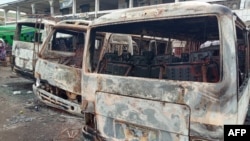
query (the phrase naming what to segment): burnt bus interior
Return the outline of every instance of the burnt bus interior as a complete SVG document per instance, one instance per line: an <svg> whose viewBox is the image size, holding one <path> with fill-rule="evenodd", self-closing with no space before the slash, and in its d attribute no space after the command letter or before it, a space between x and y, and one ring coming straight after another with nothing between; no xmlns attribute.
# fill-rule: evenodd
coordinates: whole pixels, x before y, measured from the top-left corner
<svg viewBox="0 0 250 141"><path fill-rule="evenodd" d="M138 77L159 79L202 82L215 83L219 81L222 68L220 65L220 36L217 17L215 16L205 16L203 17L198 17L175 19L165 19L154 21L138 21L127 23L107 25L93 28L91 32L91 46L90 50L92 58L92 65L91 71L99 73L131 77ZM95 34L98 32L106 32L111 33L131 35L131 43L125 43L121 41L113 42L112 35L109 39L109 45L102 48L99 57L99 62L95 63L94 55L96 57L95 44Z"/></svg>
<svg viewBox="0 0 250 141"><path fill-rule="evenodd" d="M91 56L99 57L99 62L95 63L97 59L93 59L90 71L99 73L123 76L138 77L172 80L191 81L213 83L220 82L222 75L220 37L219 24L216 16L205 16L203 17L182 18L176 19L167 19L137 22L107 25L93 28L91 32L91 43L92 47L90 48ZM236 47L238 63L239 80L238 81L240 87L248 76L247 72L249 67L247 59L247 54L249 54L247 32L242 24L239 20L236 20L236 27L237 43ZM109 45L102 48L100 53L97 54L96 47L94 50L94 37L97 32L104 32L130 35L132 39L132 43L125 43L120 40L114 43L111 35L108 43Z"/></svg>
<svg viewBox="0 0 250 141"><path fill-rule="evenodd" d="M74 30L58 28L59 29L55 29L53 35L50 39L51 39L47 45L49 45L43 50L45 50L41 56L43 58L54 62L60 64L77 68L81 68L82 66L82 62L84 45L85 31L78 30Z"/></svg>
<svg viewBox="0 0 250 141"><path fill-rule="evenodd" d="M222 68L221 65L220 37L217 16L205 16L203 17L172 19L166 19L154 21L148 21L127 23L108 25L95 28L92 28L90 36L90 68L88 68L89 72L130 77L139 77L157 79L188 81L215 83L220 81ZM54 33L48 42L47 46L43 50L40 56L45 59L58 64L80 69L82 68L84 42L86 30L74 30L63 28L55 28ZM248 76L247 72L249 67L246 57L249 54L247 32L243 27L236 23L238 64L239 76L239 85L242 85ZM54 93L60 97L81 103L81 96L74 97L70 93L44 82L44 89L49 92ZM106 42L104 33L112 33Z"/></svg>
<svg viewBox="0 0 250 141"><path fill-rule="evenodd" d="M82 29L75 30L68 28L56 27L53 31L53 33L45 45L41 54L40 53L40 57L44 59L54 63L54 64L62 69L69 69L69 67L75 69L81 69L82 67L83 52L84 46L85 33L86 31ZM54 86L50 84L45 80L41 80L41 88L50 93L53 94L57 95L57 96L75 103L80 104L81 102L81 95L75 94L64 90L58 87ZM66 106L65 105L65 109L68 110ZM81 76L80 74L79 77ZM56 104L58 103L53 103Z"/></svg>

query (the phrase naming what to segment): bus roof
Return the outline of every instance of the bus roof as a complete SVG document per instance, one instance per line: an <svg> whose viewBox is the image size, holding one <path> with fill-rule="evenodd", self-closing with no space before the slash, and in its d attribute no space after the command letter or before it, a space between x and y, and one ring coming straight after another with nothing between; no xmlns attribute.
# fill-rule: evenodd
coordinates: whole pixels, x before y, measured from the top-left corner
<svg viewBox="0 0 250 141"><path fill-rule="evenodd" d="M39 18L24 18L26 19L22 19L17 22L19 24L38 24L39 25L41 23L47 25L45 24L52 25L56 24L56 21L55 20L51 20Z"/></svg>
<svg viewBox="0 0 250 141"><path fill-rule="evenodd" d="M184 2L172 3L155 5L139 7L116 11L112 13L102 16L97 19L93 20L93 22L89 25L92 27L100 26L119 23L122 22L131 22L144 21L153 20L156 18L158 19L170 17L188 17L191 15L196 15L215 14L219 15L221 14L234 15L232 11L227 7L222 5L206 3L207 2L190 1L186 1L188 2Z"/></svg>
<svg viewBox="0 0 250 141"><path fill-rule="evenodd" d="M77 30L77 29L86 31L88 26L91 22L92 21L85 20L81 20L77 19L75 20L65 20L61 21L54 25L54 28L65 28L73 30Z"/></svg>
<svg viewBox="0 0 250 141"><path fill-rule="evenodd" d="M92 22L88 20L76 19L71 19L69 20L63 20L57 23L58 24L66 24L79 25L83 25L87 26Z"/></svg>

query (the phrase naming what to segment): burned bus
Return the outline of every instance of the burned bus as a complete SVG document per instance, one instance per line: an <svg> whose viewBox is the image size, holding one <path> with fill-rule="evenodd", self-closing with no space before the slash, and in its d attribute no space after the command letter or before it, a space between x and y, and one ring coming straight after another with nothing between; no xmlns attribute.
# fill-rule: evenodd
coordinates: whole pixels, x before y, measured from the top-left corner
<svg viewBox="0 0 250 141"><path fill-rule="evenodd" d="M34 80L34 70L37 58L37 53L41 50L41 46L51 29L56 22L53 20L38 18L26 18L28 19L24 19L17 22L15 35L13 41L12 49L11 62L11 67L14 72L23 77L29 79Z"/></svg>
<svg viewBox="0 0 250 141"><path fill-rule="evenodd" d="M36 96L43 102L48 105L65 111L72 114L79 116L84 116L81 112L83 98L81 94L81 84L84 83L81 79L82 75L82 65L84 58L83 58L85 38L87 29L90 22L82 20L67 20L61 22L57 24L53 27L52 31L47 38L39 54L36 65L35 70L35 74L36 82L33 86L33 90ZM108 46L107 52L114 52L113 47L109 46L108 47L109 43L113 45L113 46L126 45L133 49L133 46L138 46L132 40L131 36L126 35L122 35L107 33L98 33L95 40L95 48L96 52L101 52L98 50L102 49L102 46ZM94 58L96 66L99 60L98 55Z"/></svg>
<svg viewBox="0 0 250 141"><path fill-rule="evenodd" d="M39 53L35 67L35 71L36 85L33 85L33 89L34 93L41 101L50 106L64 110L68 112L76 115L81 116L81 103L82 99L81 94L81 78L83 55L84 43L85 39L85 35L89 22L84 20L66 20L58 23L54 26L45 41Z"/></svg>
<svg viewBox="0 0 250 141"><path fill-rule="evenodd" d="M81 109L85 119L82 131L84 138L88 140L123 140L174 141L178 140L185 141L191 141L206 140L210 141L223 140L223 126L227 124L243 124L247 113L249 101L249 33L244 23L230 9L225 6L200 2L181 2L175 3L132 8L114 12L103 16L95 20L90 24L86 34L86 39L81 80L81 90L82 98ZM129 35L133 37L133 49L124 43L114 47L112 43L96 48L95 44L98 33L111 33ZM145 42L145 38L162 39L162 42L152 41Z"/></svg>

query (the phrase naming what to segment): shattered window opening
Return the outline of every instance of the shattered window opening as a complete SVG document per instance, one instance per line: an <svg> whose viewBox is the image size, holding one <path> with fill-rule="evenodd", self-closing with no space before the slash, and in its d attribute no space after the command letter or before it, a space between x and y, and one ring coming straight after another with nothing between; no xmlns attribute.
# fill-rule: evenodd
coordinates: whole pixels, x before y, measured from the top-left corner
<svg viewBox="0 0 250 141"><path fill-rule="evenodd" d="M170 19L143 22L143 25L139 22L107 25L95 28L92 30L91 34L95 34L95 32L103 32L116 34L120 36L112 38L112 35L108 40L108 45L103 47L103 53L100 57L99 65L92 64L93 68L96 68L97 73L122 76L138 77L160 79L186 81L191 81L215 83L220 81L220 44L215 45L211 44L204 49L204 44L207 42L220 42L217 16L205 16L203 17L175 19L168 20ZM130 41L128 40L126 44L122 40L121 35L130 37ZM113 42L113 38L117 40L117 42Z"/></svg>
<svg viewBox="0 0 250 141"><path fill-rule="evenodd" d="M238 26L236 26L237 44L237 49L236 47L237 52L238 62L238 68L237 68L239 77L238 75L239 80L238 81L239 89L241 92L244 87L244 80L246 84L248 80L247 78L249 77L247 71L248 73L248 67L249 67L247 59L247 55L249 50L248 45L247 32L248 31L244 30Z"/></svg>
<svg viewBox="0 0 250 141"><path fill-rule="evenodd" d="M23 41L33 43L33 42L37 42L42 43L44 39L43 39L42 35L45 31L44 28L44 24L38 24L38 25L31 23L19 23L17 26L17 33L15 39L19 41Z"/></svg>
<svg viewBox="0 0 250 141"><path fill-rule="evenodd" d="M45 58L52 60L50 61L55 61L59 63L60 64L78 68L82 68L82 62L83 58L84 46L85 33L81 31L75 31L68 29L62 29L58 28L60 29L55 29L50 41L45 49L47 51L43 52L44 59Z"/></svg>

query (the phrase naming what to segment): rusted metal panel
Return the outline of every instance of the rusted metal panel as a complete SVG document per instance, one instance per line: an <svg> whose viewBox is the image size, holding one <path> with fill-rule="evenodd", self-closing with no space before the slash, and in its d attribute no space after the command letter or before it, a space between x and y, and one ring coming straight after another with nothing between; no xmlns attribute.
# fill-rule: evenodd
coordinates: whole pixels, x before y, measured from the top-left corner
<svg viewBox="0 0 250 141"><path fill-rule="evenodd" d="M126 23L136 21L152 20L158 18L156 19L175 17L179 16L180 17L186 17L190 15L196 15L205 14L211 12L212 10L214 14L232 14L232 13L228 8L219 6L217 5L212 5L207 3L201 2L194 2L196 3L190 2L182 2L178 3L174 3L164 4L155 5L144 7L137 7L132 9L128 9L114 12L117 14L108 14L101 17L93 21L91 25L90 26L92 27L110 24L122 23L120 22Z"/></svg>
<svg viewBox="0 0 250 141"><path fill-rule="evenodd" d="M189 135L190 110L188 106L179 104L169 103L159 101L155 101L140 99L129 97L116 95L107 93L97 92L96 95L96 108L97 120L99 129L103 129L103 133L107 134L108 131L111 131L107 128L112 128L107 121L110 119L102 120L103 117L110 118L115 121L113 122L121 126L125 126L128 121L127 126L134 124L134 127L139 127L138 132L149 133L156 134L150 139L148 137L144 136L146 138L149 140L157 140L156 138L163 139L163 138L158 132L158 131L175 133L187 136ZM121 134L121 136L126 136L127 139L130 135L126 133L125 129L129 129L128 128L120 129L124 131L123 133L118 133L115 135ZM117 129L113 129L113 131L119 131L117 126ZM141 139L143 135L138 135ZM136 138L137 135L132 136ZM139 130L142 129L142 131Z"/></svg>
<svg viewBox="0 0 250 141"><path fill-rule="evenodd" d="M53 27L56 29L58 28L61 29L59 28L63 29L63 28L67 29L76 30L84 32L86 32L87 28L87 26L81 25L77 25L77 24L73 26L72 25L64 24L58 24Z"/></svg>
<svg viewBox="0 0 250 141"><path fill-rule="evenodd" d="M249 79L247 83L249 83L245 85L247 85L244 89L240 90L241 94L242 94L240 98L239 96L238 108L237 110L239 111L237 121L238 124L244 124L245 118L247 114L248 108L248 106L250 98L249 85L250 81Z"/></svg>
<svg viewBox="0 0 250 141"><path fill-rule="evenodd" d="M21 41L14 41L13 44L12 55L16 56L15 57L15 65L20 68L27 70L33 71L34 65L35 65L36 57L38 50L38 44L35 45L34 43L25 42ZM41 44L40 45L41 47Z"/></svg>
<svg viewBox="0 0 250 141"><path fill-rule="evenodd" d="M41 101L50 106L60 109L65 110L70 113L80 116L82 116L81 111L81 105L75 103L71 101L67 100L64 99L54 95L55 94L46 91L40 88L38 88L34 85L33 84L33 89L34 93Z"/></svg>
<svg viewBox="0 0 250 141"><path fill-rule="evenodd" d="M52 85L60 88L65 90L76 94L81 95L81 69L77 68L75 68L59 64L51 62L52 61L41 59L41 58L37 61L36 66L36 73L40 75L40 79L42 80L46 80L48 83Z"/></svg>
<svg viewBox="0 0 250 141"><path fill-rule="evenodd" d="M102 77L96 77L99 78L97 83L98 91L102 91L104 92L117 94L125 96L134 97L145 99L149 99L157 101L163 101L173 103L185 104L189 105L193 112L191 116L191 122L201 122L207 124L222 125L227 122L231 123L235 122L236 116L232 116L236 114L235 108L230 114L230 118L225 115L221 115L221 110L220 105L219 98L216 94L220 93L220 88L215 86L214 84L210 84L194 82L186 82L166 81L158 81L157 83L153 83L157 80L147 80L143 78L133 78L111 77L107 75L102 75ZM233 107L233 104L236 108L236 97L232 97L230 100ZM90 84L94 85L93 83Z"/></svg>
<svg viewBox="0 0 250 141"><path fill-rule="evenodd" d="M38 16L31 18L25 18L18 21L18 23L23 24L29 24L34 23L32 24L36 23L40 24L38 23L44 23L48 25L53 25L57 22L56 21L49 19L49 20L45 18L47 17Z"/></svg>
<svg viewBox="0 0 250 141"><path fill-rule="evenodd" d="M34 79L33 73L34 75L34 70L38 52L41 50L42 43L47 36L53 26L53 25L57 22L52 20L48 20L44 17L37 16L36 18L31 18L23 19L17 22L17 26L15 36L13 41L12 54L12 60L13 58L12 65L12 69L14 69L16 73L26 78L30 79ZM28 27L35 30L31 33L34 34L33 40L29 41L21 41L21 35L27 26ZM40 39L37 38L39 35Z"/></svg>
<svg viewBox="0 0 250 141"><path fill-rule="evenodd" d="M223 140L223 125L228 124L232 124L243 123L249 101L249 87L245 87L242 91L238 91L238 82L237 61L235 33L234 14L226 7L201 3L179 3L175 4L168 4L145 7L129 9L104 16L94 21L90 26L90 31L92 27L96 30L107 27L106 31L110 32L116 29L116 33L124 32L127 34L137 33L133 31L128 32L130 27L135 26L140 31L140 26L145 24L145 29L147 29L146 25L147 21L156 21L149 24L151 26L158 22L165 20L199 17L205 16L209 17L214 16L218 19L218 23L219 29L218 33L220 42L220 50L218 58L220 65L220 71L221 75L219 81L210 83L205 81L201 82L187 81L179 79L172 80L164 79L143 78L110 74L100 74L83 72L82 81L82 96L86 98L90 103L95 101L95 109L92 109L92 113L96 114L97 126L96 132L106 137L115 138L116 127L112 126L117 119L117 122L124 121L123 127L128 127L130 122L132 126L143 124L133 120L133 116L130 117L125 114L134 112L135 117L145 122L143 125L155 128L155 126L151 126L149 121L144 120L145 115L142 111L137 109L138 106L142 109L147 107L148 101L171 103L187 105L191 109L189 135L194 137L203 138L210 140ZM86 52L87 57L84 64L84 70L91 70L90 57L92 52ZM130 25L126 31L119 29L119 25ZM173 133L180 134L174 127L169 130ZM145 107L139 106L144 100ZM150 35L159 35L160 27L157 33ZM86 112L89 112L90 107L86 107ZM114 29L112 24L117 24ZM169 103L168 107L173 107ZM121 106L123 109L118 110ZM191 21L189 24L193 26ZM171 125L171 121L167 122ZM167 125L163 127L171 127ZM92 49L87 48L87 51ZM143 34L144 32L137 32ZM180 130L187 130L185 128Z"/></svg>
<svg viewBox="0 0 250 141"><path fill-rule="evenodd" d="M62 21L55 25L50 33L47 37L39 53L39 56L35 68L35 73L36 83L33 87L34 93L39 97L41 101L50 106L58 108L79 116L84 116L81 113L82 101L81 89L82 65L83 54L84 44L84 37L87 29L87 25L91 22L82 20L65 20L67 21Z"/></svg>
<svg viewBox="0 0 250 141"><path fill-rule="evenodd" d="M221 83L216 87L212 84L193 82L166 81L162 81L156 84L155 85L154 80L149 81L143 78L130 78L128 79L116 76L100 75L93 74L88 77L84 76L83 88L85 92L82 96L91 101L95 98L95 105L97 116L97 122L102 125L97 129L104 130L104 125L110 124L109 120L104 117L109 117L113 119L118 119L122 121L131 122L134 124L138 124L141 122L135 123L130 117L126 118L122 118L118 115L124 111L129 110L139 113L137 117L141 117L139 115L143 115L142 110L134 110L139 100L146 105L151 101L162 103L167 102L169 107L180 104L180 105L187 104L191 110L190 119L190 135L195 136L195 135L209 138L213 140L223 138L223 125L226 124L235 123L237 118L237 112L236 108L237 102L236 97L232 97L227 100L231 106L220 107L219 97L215 95L220 93ZM116 110L121 104L125 109ZM223 115L221 111L228 111L229 113ZM88 95L97 91L101 91L93 95ZM90 112L91 107L89 107L85 110ZM147 125L149 122L144 121L143 125ZM157 110L163 111L162 107ZM168 103L175 103L172 105ZM169 130L173 130L176 128L170 129ZM143 108L145 107L142 103ZM164 115L159 115L160 116L166 116ZM180 130L187 129L185 128Z"/></svg>

